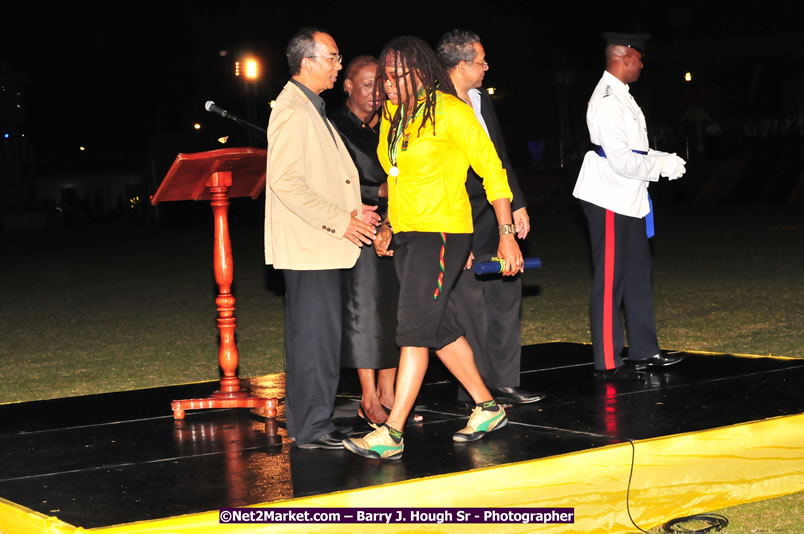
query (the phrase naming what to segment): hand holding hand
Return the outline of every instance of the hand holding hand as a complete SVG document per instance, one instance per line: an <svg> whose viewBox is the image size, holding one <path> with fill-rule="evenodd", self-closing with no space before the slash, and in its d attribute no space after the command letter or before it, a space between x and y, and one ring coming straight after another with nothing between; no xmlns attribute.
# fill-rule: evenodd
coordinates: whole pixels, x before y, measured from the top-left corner
<svg viewBox="0 0 804 534"><path fill-rule="evenodd" d="M385 224L383 224L378 231L374 244L375 251L378 256L393 256L393 250L387 249L390 245L392 237L392 230Z"/></svg>
<svg viewBox="0 0 804 534"><path fill-rule="evenodd" d="M356 246L361 247L365 244L370 244L374 241L376 232L375 226L362 221L357 216L357 211L355 208L351 213L351 220L343 236L348 239L356 245Z"/></svg>
<svg viewBox="0 0 804 534"><path fill-rule="evenodd" d="M382 219L376 212L378 206L374 206L362 204L362 213L361 220L366 223L370 224L376 227L380 225Z"/></svg>

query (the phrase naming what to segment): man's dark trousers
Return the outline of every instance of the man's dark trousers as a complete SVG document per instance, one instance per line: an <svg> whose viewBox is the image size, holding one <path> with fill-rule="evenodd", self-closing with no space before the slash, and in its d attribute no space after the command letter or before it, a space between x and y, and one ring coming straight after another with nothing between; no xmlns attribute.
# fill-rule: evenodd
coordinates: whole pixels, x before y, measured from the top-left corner
<svg viewBox="0 0 804 534"><path fill-rule="evenodd" d="M644 219L621 215L581 200L582 209L587 217L593 266L593 277L590 304L591 331L595 369L608 370L622 365L621 353L625 344L624 330L621 315L623 308L628 337L629 357L633 359L647 358L660 352L658 346L652 297L652 262Z"/></svg>
<svg viewBox="0 0 804 534"><path fill-rule="evenodd" d="M288 434L299 444L309 443L337 429L331 419L340 373L341 319L341 269L324 270L284 270L286 294L285 348L286 392L285 412Z"/></svg>
<svg viewBox="0 0 804 534"><path fill-rule="evenodd" d="M473 351L479 372L488 387L518 387L520 383L521 339L519 315L520 307L511 303L519 304L522 287L520 276L511 278L498 275L482 280L475 276L472 269L463 272L459 278L453 294L457 305L459 322L464 326L465 336ZM459 400L469 400L468 394L461 388L458 396Z"/></svg>

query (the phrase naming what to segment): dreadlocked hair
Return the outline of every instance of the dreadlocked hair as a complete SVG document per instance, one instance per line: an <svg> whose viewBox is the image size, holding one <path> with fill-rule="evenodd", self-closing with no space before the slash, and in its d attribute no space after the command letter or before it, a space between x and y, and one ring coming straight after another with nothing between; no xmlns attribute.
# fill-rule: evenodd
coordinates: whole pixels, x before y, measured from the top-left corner
<svg viewBox="0 0 804 534"><path fill-rule="evenodd" d="M390 122L389 134L389 143L391 143L393 134L400 126L404 118L403 112L413 114L418 98L423 95L422 121L417 134L430 122L435 136L436 90L458 97L452 81L429 45L419 38L412 36L402 36L389 41L383 49L379 57L378 71L374 89L376 106L382 106L383 117ZM387 97L384 85L388 79L386 71L387 65L397 72L414 73L418 76L402 76L406 89L405 93L412 102L400 103L392 117L385 104ZM397 95L401 95L400 88L400 78L395 77L392 82L396 85ZM421 85L417 84L417 77Z"/></svg>

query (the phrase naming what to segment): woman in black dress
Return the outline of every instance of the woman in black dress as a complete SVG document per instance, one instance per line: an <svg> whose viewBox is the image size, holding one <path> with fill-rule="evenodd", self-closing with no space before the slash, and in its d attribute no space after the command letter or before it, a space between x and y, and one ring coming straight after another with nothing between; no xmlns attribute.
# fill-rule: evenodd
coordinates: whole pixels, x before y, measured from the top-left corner
<svg viewBox="0 0 804 534"><path fill-rule="evenodd" d="M399 289L392 258L378 256L372 247L363 247L355 267L343 273L343 310L342 367L356 367L362 390L362 396L358 416L375 428L387 419L387 410L393 405L395 376L400 354L395 344L396 314ZM377 60L370 56L358 56L345 67L344 91L348 94L346 104L330 115L354 161L360 176L361 194L364 205L376 206L377 213L384 219L387 211L387 177L377 158L379 116L375 113L374 88Z"/></svg>

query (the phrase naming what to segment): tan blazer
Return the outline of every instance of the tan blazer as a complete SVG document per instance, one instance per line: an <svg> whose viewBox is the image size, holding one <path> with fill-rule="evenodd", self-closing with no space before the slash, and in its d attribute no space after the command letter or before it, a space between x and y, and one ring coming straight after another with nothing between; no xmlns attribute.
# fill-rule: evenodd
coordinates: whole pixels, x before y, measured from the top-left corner
<svg viewBox="0 0 804 534"><path fill-rule="evenodd" d="M343 237L354 209L361 213L361 201L358 171L340 137L332 125L335 141L311 101L297 86L289 81L277 98L269 120L265 220L265 261L278 269L315 270L354 267L361 249Z"/></svg>

